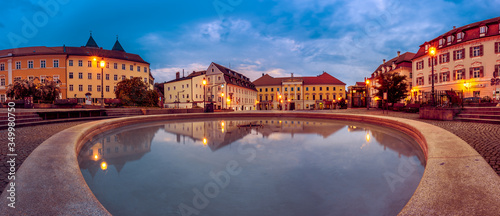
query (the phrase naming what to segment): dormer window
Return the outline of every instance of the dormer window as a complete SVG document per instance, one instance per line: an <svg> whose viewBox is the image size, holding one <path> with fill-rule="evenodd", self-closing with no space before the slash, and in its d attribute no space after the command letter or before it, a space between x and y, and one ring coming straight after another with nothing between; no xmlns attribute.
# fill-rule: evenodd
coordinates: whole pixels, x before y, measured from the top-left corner
<svg viewBox="0 0 500 216"><path fill-rule="evenodd" d="M445 42L445 39L443 38L439 40L439 47L442 47Z"/></svg>
<svg viewBox="0 0 500 216"><path fill-rule="evenodd" d="M447 41L448 45L452 43L450 42L453 42L454 38L455 37L451 35L447 37Z"/></svg>
<svg viewBox="0 0 500 216"><path fill-rule="evenodd" d="M464 37L465 33L464 32L460 32L458 33L457 34L457 41L461 41Z"/></svg>
<svg viewBox="0 0 500 216"><path fill-rule="evenodd" d="M487 31L487 26L481 26L480 29L480 37L486 36L485 35Z"/></svg>
<svg viewBox="0 0 500 216"><path fill-rule="evenodd" d="M426 44L425 47L425 53L427 53L429 48L429 44Z"/></svg>

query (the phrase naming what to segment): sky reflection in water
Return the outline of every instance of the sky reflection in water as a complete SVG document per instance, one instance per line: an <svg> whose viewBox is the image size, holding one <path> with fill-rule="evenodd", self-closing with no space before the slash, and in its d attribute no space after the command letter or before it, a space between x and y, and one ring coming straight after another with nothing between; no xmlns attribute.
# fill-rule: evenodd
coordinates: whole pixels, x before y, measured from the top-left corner
<svg viewBox="0 0 500 216"><path fill-rule="evenodd" d="M301 119L279 119L245 120L225 119L227 120L171 123L129 126L92 138L80 152L79 161L82 173L90 188L102 204L114 215L191 215L257 215L395 215L402 209L415 190L423 174L425 164L424 157L417 144L404 134L376 126L345 122L338 122Z"/></svg>

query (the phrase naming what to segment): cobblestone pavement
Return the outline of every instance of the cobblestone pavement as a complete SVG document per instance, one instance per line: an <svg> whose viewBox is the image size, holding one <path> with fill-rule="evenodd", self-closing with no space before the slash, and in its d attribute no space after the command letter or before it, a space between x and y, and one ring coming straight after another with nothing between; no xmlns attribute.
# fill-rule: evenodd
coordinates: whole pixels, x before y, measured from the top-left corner
<svg viewBox="0 0 500 216"><path fill-rule="evenodd" d="M381 110L370 109L368 112L366 109L348 109L350 110L314 111L311 112L332 113L351 113L389 116L410 119L425 122L440 127L453 133L471 145L491 166L500 176L500 125L468 122L446 121L424 120L420 119L418 114L391 111L383 113ZM79 121L77 122L71 122L16 128L16 152L18 155L16 158L16 171L22 163L34 149L51 136L67 128L80 124L88 122L89 121ZM3 163L0 167L0 187L3 191L8 182L7 175L9 167L7 163L7 130L0 130L0 139L3 141L0 144L0 159Z"/></svg>
<svg viewBox="0 0 500 216"><path fill-rule="evenodd" d="M17 157L15 157L16 163L15 167L17 171L23 162L35 148L39 146L40 144L53 135L63 130L79 124L85 123L90 121L77 121L75 122L69 122L52 124L44 125L30 126L26 127L16 128L15 135L16 151ZM7 130L0 130L0 159L1 163L0 170L0 193L2 193L4 188L8 183L8 175L10 166L7 164L8 158L6 154L10 153L8 151L8 147L7 142L8 134Z"/></svg>

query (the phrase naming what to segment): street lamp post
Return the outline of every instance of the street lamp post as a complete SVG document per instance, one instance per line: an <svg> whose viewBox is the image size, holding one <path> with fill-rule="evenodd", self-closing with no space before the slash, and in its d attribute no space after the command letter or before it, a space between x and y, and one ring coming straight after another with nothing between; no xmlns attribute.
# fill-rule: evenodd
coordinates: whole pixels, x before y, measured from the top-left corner
<svg viewBox="0 0 500 216"><path fill-rule="evenodd" d="M436 55L436 51L437 52L435 47L430 47L429 49L429 53L431 60L431 81L432 79L431 83L432 87L431 88L431 100L432 106L435 106L435 99L434 82L434 59Z"/></svg>
<svg viewBox="0 0 500 216"><path fill-rule="evenodd" d="M104 106L104 84L103 86L104 75L103 70L105 66L105 61L103 60L105 58L102 58L102 59L99 63L99 65L101 69L101 107L103 110ZM96 61L96 58L94 58L94 61Z"/></svg>
<svg viewBox="0 0 500 216"><path fill-rule="evenodd" d="M206 77L204 77L202 82L204 91L203 104L203 109L205 113L206 109L205 104L206 94L206 90L205 88L207 84L207 82L205 78Z"/></svg>
<svg viewBox="0 0 500 216"><path fill-rule="evenodd" d="M369 110L369 101L370 97L369 90L369 85L370 81L367 79L365 83L366 83L367 91L366 89L367 94L366 92L367 96L366 101L367 106L367 110Z"/></svg>

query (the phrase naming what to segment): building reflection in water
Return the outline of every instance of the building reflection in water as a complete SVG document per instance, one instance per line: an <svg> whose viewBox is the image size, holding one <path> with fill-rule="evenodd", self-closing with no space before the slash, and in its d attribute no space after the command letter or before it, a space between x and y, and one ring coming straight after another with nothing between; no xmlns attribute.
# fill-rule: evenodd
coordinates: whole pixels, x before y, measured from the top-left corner
<svg viewBox="0 0 500 216"><path fill-rule="evenodd" d="M370 145L371 138L374 138L379 145L383 146L385 151L388 148L398 153L399 159L403 155L407 157L411 157L416 156L424 167L425 165L425 156L422 151L414 149L420 149L420 148L414 139L413 141L409 136L395 130L391 130L381 127L377 127L377 130L372 130L361 127L351 125L347 127L349 132L357 132L366 133L365 138L366 142L362 144L360 148L362 149Z"/></svg>
<svg viewBox="0 0 500 216"><path fill-rule="evenodd" d="M138 160L151 151L151 146L154 136L158 130L162 129L161 125L155 127L148 127L136 129L135 128L133 133L126 131L113 134L102 134L93 138L93 139L87 142L80 151L78 158L80 168L88 170L93 178L99 169L106 171L111 166L113 166L119 174L127 162Z"/></svg>
<svg viewBox="0 0 500 216"><path fill-rule="evenodd" d="M165 131L176 134L177 143L186 143L186 139L196 142L209 147L213 152L239 140L252 133L259 133L264 137L268 137L274 133L278 133L291 134L292 138L296 134L316 134L326 138L330 136L346 126L342 124L314 121L294 120L217 120L219 121L190 122L167 124L165 126Z"/></svg>
<svg viewBox="0 0 500 216"><path fill-rule="evenodd" d="M237 141L252 133L259 134L264 138L268 138L273 134L289 134L292 138L297 134L316 134L326 139L347 126L334 122L309 121L305 119L283 120L276 119L270 120L235 120L227 119L225 120L169 123L159 126L147 127L136 129L132 132L125 131L113 134L103 134L94 138L85 145L80 152L79 157L80 168L89 170L93 178L99 169L105 171L113 166L119 174L127 162L138 160L151 151L151 144L156 133L161 129L176 135L176 143L185 144L187 139L190 143L198 143L203 146L207 146L212 151L216 151ZM350 124L346 130L352 133L356 132L361 133L366 141L360 145L361 149L369 147L374 138L378 144L397 152L407 157L417 156L424 166L425 160L422 151L414 151L415 147L403 143L416 143L403 134L390 135L396 131L382 129L372 130Z"/></svg>

